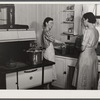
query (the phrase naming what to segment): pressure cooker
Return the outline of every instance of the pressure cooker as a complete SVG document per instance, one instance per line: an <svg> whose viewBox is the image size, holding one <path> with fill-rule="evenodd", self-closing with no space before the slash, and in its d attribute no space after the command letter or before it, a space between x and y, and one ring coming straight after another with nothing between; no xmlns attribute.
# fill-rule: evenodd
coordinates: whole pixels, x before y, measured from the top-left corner
<svg viewBox="0 0 100 100"><path fill-rule="evenodd" d="M31 63L31 64L36 65L42 63L43 59L43 50L39 49L35 49L31 48L27 50L28 56Z"/></svg>

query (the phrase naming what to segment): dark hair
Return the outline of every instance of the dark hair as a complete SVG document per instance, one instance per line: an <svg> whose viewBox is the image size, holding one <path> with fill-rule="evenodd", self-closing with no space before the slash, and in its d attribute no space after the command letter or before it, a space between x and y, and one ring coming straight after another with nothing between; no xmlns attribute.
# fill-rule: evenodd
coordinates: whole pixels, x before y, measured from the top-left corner
<svg viewBox="0 0 100 100"><path fill-rule="evenodd" d="M88 19L88 22L93 23L94 23L96 22L96 18L94 14L92 12L88 12L84 14L83 17L84 18L86 19L84 20Z"/></svg>
<svg viewBox="0 0 100 100"><path fill-rule="evenodd" d="M44 27L46 27L46 21L48 23L50 20L53 21L53 18L49 17L47 17L44 19L43 26Z"/></svg>

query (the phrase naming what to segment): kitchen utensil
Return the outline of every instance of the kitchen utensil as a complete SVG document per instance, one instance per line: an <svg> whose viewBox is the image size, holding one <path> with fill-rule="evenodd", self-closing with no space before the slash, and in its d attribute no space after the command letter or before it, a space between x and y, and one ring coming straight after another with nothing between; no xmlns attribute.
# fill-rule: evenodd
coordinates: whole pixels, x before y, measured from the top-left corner
<svg viewBox="0 0 100 100"><path fill-rule="evenodd" d="M34 49L30 48L30 49L26 51L29 55L29 59L31 63L31 64L36 65L42 63L43 59L43 50L39 49Z"/></svg>

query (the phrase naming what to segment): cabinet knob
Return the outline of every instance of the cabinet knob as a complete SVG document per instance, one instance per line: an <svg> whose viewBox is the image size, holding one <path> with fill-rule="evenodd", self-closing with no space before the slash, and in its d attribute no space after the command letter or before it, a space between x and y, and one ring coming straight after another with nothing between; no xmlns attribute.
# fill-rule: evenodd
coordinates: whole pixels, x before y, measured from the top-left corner
<svg viewBox="0 0 100 100"><path fill-rule="evenodd" d="M18 84L18 82L15 83Z"/></svg>
<svg viewBox="0 0 100 100"><path fill-rule="evenodd" d="M66 74L66 71L64 71L63 74Z"/></svg>
<svg viewBox="0 0 100 100"><path fill-rule="evenodd" d="M30 80L34 79L32 78L34 77L30 76Z"/></svg>

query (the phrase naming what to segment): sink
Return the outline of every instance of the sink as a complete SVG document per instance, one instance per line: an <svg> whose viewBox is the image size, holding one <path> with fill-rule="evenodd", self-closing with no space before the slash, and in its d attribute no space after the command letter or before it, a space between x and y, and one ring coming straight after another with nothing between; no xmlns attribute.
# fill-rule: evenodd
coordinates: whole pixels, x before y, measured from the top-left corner
<svg viewBox="0 0 100 100"><path fill-rule="evenodd" d="M79 54L80 54L79 51L75 46L76 45L73 45L69 44L68 46L67 44L65 48L64 48L57 46L53 49L55 49L55 54L61 56L71 57L78 58Z"/></svg>

